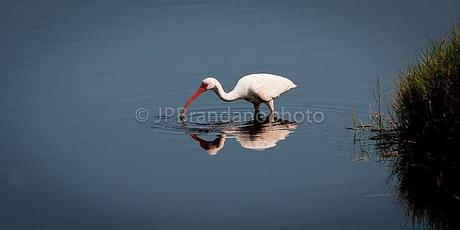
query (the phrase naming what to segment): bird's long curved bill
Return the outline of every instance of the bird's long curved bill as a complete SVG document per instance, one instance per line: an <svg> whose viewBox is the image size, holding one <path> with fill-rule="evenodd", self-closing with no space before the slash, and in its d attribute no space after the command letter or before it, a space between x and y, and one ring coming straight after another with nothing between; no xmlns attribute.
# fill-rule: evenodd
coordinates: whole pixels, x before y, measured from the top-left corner
<svg viewBox="0 0 460 230"><path fill-rule="evenodd" d="M205 91L206 91L206 86L202 85L188 98L188 99L184 105L184 107L183 105L184 110L188 108L191 103Z"/></svg>

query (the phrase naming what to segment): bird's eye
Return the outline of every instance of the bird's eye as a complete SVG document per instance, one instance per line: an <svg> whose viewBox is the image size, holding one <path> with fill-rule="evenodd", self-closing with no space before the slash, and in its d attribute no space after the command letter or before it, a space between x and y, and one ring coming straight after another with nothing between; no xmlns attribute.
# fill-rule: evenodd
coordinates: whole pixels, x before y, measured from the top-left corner
<svg viewBox="0 0 460 230"><path fill-rule="evenodd" d="M208 84L204 82L202 82L200 86L202 88L207 88L208 86Z"/></svg>

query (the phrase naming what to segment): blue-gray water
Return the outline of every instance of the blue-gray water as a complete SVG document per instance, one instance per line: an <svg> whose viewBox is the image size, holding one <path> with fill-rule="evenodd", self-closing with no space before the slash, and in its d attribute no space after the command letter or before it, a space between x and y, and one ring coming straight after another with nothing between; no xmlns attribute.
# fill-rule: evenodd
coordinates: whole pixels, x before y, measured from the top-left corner
<svg viewBox="0 0 460 230"><path fill-rule="evenodd" d="M398 73L415 55L430 37L438 37L459 19L460 2L402 1L236 1L3 1L0 10L0 179L0 229L302 229L408 229L413 228L387 180L389 170L371 157L355 162L356 148L346 130L351 124L351 109L354 105L359 113L366 114L377 77L383 78L386 92L390 91ZM325 118L321 124L300 123L274 147L261 151L243 148L235 136L226 139L224 147L212 157L191 137L190 132L212 141L223 127L201 134L214 124L202 124L184 133L184 127L174 120L159 123L137 122L134 115L137 109L146 108L154 119L160 107L180 107L204 77L215 76L229 91L241 76L256 72L270 72L288 77L299 86L278 100L276 108L294 112L310 110L324 112ZM206 93L191 106L193 111L224 111L228 105L235 111L250 111L252 106L244 102L224 104L213 93Z"/></svg>

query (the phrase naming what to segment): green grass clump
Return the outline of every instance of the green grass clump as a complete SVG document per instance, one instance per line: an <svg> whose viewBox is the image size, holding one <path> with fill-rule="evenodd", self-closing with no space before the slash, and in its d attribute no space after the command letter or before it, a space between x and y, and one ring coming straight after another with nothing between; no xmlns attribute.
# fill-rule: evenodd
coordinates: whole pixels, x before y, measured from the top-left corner
<svg viewBox="0 0 460 230"><path fill-rule="evenodd" d="M382 112L382 96L381 85L378 80L374 97L377 111L370 111L370 120L366 122L357 119L353 112L353 125L351 129L358 133L358 141L372 139L375 144L376 155L385 162L389 163L391 170L390 178L395 179L396 183L395 192L397 198L405 209L407 215L415 224L419 224L428 229L460 229L460 219L458 214L460 209L460 155L458 151L460 140L460 25L454 28L441 41L431 41L426 49L422 51L417 60L401 73L397 83L394 98L385 103L388 107ZM368 139L361 139L365 135Z"/></svg>
<svg viewBox="0 0 460 230"><path fill-rule="evenodd" d="M460 208L460 155L458 151L458 145L460 141L460 40L459 27L457 26L440 41L432 41L419 57L417 62L411 65L401 74L394 99L390 103L390 115L393 126L373 136L376 141L381 158L391 158L392 177L397 179L398 183L396 193L399 200L406 208L408 216L412 218L414 223L419 223L430 229L460 229L460 220L457 215Z"/></svg>
<svg viewBox="0 0 460 230"><path fill-rule="evenodd" d="M423 51L416 63L409 66L407 70L401 74L392 108L396 122L396 127L398 130L398 135L401 140L408 141L418 142L438 140L446 141L453 140L458 140L460 132L460 39L459 28L455 27L450 34L445 36L441 41L431 41L427 49Z"/></svg>

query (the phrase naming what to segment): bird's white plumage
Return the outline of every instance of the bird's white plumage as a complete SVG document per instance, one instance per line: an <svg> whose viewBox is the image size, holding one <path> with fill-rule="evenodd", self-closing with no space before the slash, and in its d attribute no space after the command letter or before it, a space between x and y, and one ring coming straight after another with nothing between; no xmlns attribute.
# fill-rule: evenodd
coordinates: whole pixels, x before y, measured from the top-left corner
<svg viewBox="0 0 460 230"><path fill-rule="evenodd" d="M251 102L255 103L268 102L278 97L290 89L297 87L292 81L286 78L277 75L265 73L260 73L254 74L247 75L241 78L238 82L234 89L245 95L245 99ZM254 96L259 98L253 98Z"/></svg>

